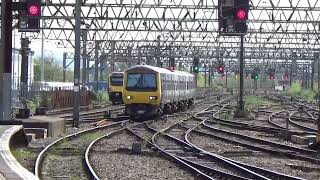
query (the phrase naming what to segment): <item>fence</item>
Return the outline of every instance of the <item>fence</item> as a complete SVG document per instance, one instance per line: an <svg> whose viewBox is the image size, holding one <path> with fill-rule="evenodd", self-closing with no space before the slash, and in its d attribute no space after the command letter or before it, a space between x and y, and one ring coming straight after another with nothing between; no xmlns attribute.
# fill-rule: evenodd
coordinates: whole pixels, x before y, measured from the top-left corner
<svg viewBox="0 0 320 180"><path fill-rule="evenodd" d="M74 95L73 86L56 87L40 85L34 86L34 85L28 88L27 100L28 99L37 102L39 106L46 106L49 110L52 109L57 109L62 108L73 107L74 98L73 97ZM90 103L89 92L86 88L82 88L80 92L80 105L83 106L88 106Z"/></svg>
<svg viewBox="0 0 320 180"><path fill-rule="evenodd" d="M64 108L69 107L73 107L74 101L74 91L72 90L57 90L53 91L49 91L47 96L52 109ZM87 106L90 104L89 93L87 90L84 90L80 91L80 105L83 106Z"/></svg>

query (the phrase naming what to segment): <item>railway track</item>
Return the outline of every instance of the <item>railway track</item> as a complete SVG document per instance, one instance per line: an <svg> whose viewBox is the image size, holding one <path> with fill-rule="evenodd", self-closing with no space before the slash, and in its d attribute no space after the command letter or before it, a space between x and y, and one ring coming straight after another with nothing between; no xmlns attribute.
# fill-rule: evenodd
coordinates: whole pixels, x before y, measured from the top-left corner
<svg viewBox="0 0 320 180"><path fill-rule="evenodd" d="M59 177L61 178L68 177L70 178L69 174L74 174L79 177L86 178L96 178L92 167L89 163L89 152L90 148L94 143L100 139L104 139L106 136L110 136L114 133L119 132L124 129L118 127L120 122L109 125L101 127L93 128L89 130L83 131L60 139L51 144L42 151L39 156L36 163L36 168L35 173L39 176L45 178L55 178ZM63 164L64 161L71 162L65 170L66 173L56 172L50 168L55 165L50 165L52 162L52 152L55 157L54 164ZM95 111L95 112L84 113L88 116L86 117L96 118L96 113L103 113L103 111L99 112ZM45 172L48 167L52 170L52 173ZM81 160L84 156L86 161L81 163ZM110 127L116 125L118 126L115 129ZM92 137L93 138L97 137L98 136L100 137L93 141ZM75 169L79 170L76 172L71 172ZM79 164L83 164L79 168ZM82 142L77 140L82 139ZM88 147L87 150L83 148ZM86 139L83 142L83 138ZM65 155L67 155L67 160L65 156ZM87 169L89 171L83 171ZM202 102L197 102L200 104ZM121 122L126 122L125 120Z"/></svg>
<svg viewBox="0 0 320 180"><path fill-rule="evenodd" d="M305 131L310 132L316 132L319 130L316 127L316 120L312 117L313 116L305 111L304 112L309 116L301 116L301 113L298 111L296 111L291 113L289 118L289 122L295 126Z"/></svg>
<svg viewBox="0 0 320 180"><path fill-rule="evenodd" d="M88 173L86 170L86 166L83 160L85 153L86 147L97 137L102 136L107 133L111 132L117 129L121 128L121 122L113 123L99 127L97 127L86 130L73 134L67 136L59 139L55 141L45 148L39 155L36 161L35 168L35 175L42 179L67 178L71 179L77 177L85 179L89 179ZM61 166L63 166L63 171L61 171Z"/></svg>
<svg viewBox="0 0 320 180"><path fill-rule="evenodd" d="M243 167L245 167L254 172L258 174L259 174L265 178L278 179L301 179L296 177L295 177L279 173L271 170L263 169L258 166L251 165L243 163L238 162L240 161L235 161L228 158L225 158L228 160ZM195 117L199 118L197 119L202 121L194 124L198 124L195 126L193 128L191 124L186 134L185 135L185 141L193 147L205 154L210 155L217 155L210 152L204 150L203 147L199 147L191 142L190 139L191 134L196 133L204 134L199 130L196 129L203 129L202 125L206 122L206 117L205 119L202 115L200 119L199 117L195 116ZM223 142L225 142L225 139L223 139ZM210 142L216 142L211 140ZM229 139L231 139L230 136ZM232 146L231 149L232 151Z"/></svg>
<svg viewBox="0 0 320 180"><path fill-rule="evenodd" d="M291 118L292 115L296 113L295 112L290 114L290 112L286 110L282 110L282 111L275 112L269 115L268 121L273 125L277 127L278 128L285 130L291 133L310 134L311 134L315 135L317 130L313 129L299 125L299 124L294 122Z"/></svg>
<svg viewBox="0 0 320 180"><path fill-rule="evenodd" d="M178 157L185 162L199 169L203 173L212 178L227 179L269 179L256 173L250 170L238 165L233 162L226 161L221 157L217 155L209 154L205 156L201 155L199 151L194 151L194 148L185 142L180 139L170 135L167 131L183 134L186 132L180 130L182 129L177 128L180 123L188 121L190 117L178 123L174 124L165 129L160 130L151 128L149 124L148 126L156 133L152 136L152 143L156 145L158 149L159 149L172 155ZM135 130L132 131L139 131L133 133L140 134L148 130L145 129L140 130ZM207 112L212 112L216 109L210 109L209 111L203 113L210 114ZM160 146L158 141L161 136L161 141ZM291 176L281 175L283 177L289 177ZM143 138L143 135L137 135ZM270 173L270 171L264 170L264 171ZM170 141L167 143L162 141ZM277 172L276 175L280 176ZM263 170L259 169L261 172Z"/></svg>
<svg viewBox="0 0 320 180"><path fill-rule="evenodd" d="M40 173L47 168L40 167L46 158L44 158L49 149L53 149L56 156L66 153L66 149L84 159L82 167L78 168L88 170L80 173L80 177L84 176L91 179L99 179L96 170L90 161L90 153L93 153L92 148L101 141L112 137L116 138L119 133L129 133L136 136L142 144L145 144L153 150L160 152L164 157L174 161L184 168L199 175L200 179L302 179L295 177L241 162L226 157L206 150L202 147L190 141L190 137L198 134L216 139L221 139L226 142L232 144L236 143L246 148L278 155L292 157L319 163L319 159L313 159L309 156L317 156L316 152L300 148L289 148L285 146L259 139L251 139L246 136L213 127L216 123L223 125L233 126L235 128L246 128L252 130L263 131L267 133L276 133L283 132L283 128L265 127L236 122L230 122L216 118L216 115L222 112L228 112L228 102L234 97L230 97L226 99L218 102L192 116L188 113L181 112L164 116L155 120L138 123L134 123L127 121L117 122L117 128L106 128L103 134L99 134L94 138L75 146L69 144L65 147L52 147L55 145L50 145L44 153L37 159L36 171L41 177L44 175L50 177L50 174ZM61 139L52 144L66 145L68 140ZM205 106L211 103L207 101L197 102L196 110L200 105ZM72 135L65 138L70 140L79 138L78 135ZM281 118L283 114L273 114L273 117ZM94 114L90 114L86 118L95 118ZM58 177L67 177L68 175L59 174ZM46 163L45 167L50 167ZM216 120L212 121L213 117ZM293 119L297 117L292 116Z"/></svg>

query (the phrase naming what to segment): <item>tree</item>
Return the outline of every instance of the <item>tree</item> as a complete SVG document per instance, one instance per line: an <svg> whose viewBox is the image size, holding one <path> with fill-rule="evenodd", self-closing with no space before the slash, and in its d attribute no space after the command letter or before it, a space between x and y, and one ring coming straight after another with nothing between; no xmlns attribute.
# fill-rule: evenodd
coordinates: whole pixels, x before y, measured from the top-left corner
<svg viewBox="0 0 320 180"><path fill-rule="evenodd" d="M44 60L44 80L47 81L63 81L63 67L59 66L58 63L51 58L49 57L45 57ZM34 60L34 81L41 81L41 75L40 58L38 57L37 56ZM66 73L66 81L69 82L73 82L73 71L69 70L67 70Z"/></svg>

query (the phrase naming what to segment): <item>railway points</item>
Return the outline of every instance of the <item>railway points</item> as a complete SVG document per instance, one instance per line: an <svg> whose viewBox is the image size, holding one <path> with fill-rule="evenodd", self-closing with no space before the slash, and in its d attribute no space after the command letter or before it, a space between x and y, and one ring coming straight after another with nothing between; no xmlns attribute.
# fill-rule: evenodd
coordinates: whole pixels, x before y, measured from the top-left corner
<svg viewBox="0 0 320 180"><path fill-rule="evenodd" d="M163 0L159 1L113 0L1 0L0 66L0 179L178 179L320 179L320 47L319 38L320 0L301 1L287 0Z"/></svg>

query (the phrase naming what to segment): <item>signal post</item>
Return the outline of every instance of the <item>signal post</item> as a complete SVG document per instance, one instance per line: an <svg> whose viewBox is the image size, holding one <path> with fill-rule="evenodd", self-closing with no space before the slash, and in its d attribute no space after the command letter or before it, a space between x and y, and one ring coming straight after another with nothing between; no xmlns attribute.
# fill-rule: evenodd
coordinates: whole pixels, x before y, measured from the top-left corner
<svg viewBox="0 0 320 180"><path fill-rule="evenodd" d="M241 43L240 46L240 57L239 61L240 69L240 80L239 101L238 108L235 114L238 117L245 117L246 115L244 108L244 102L243 98L244 92L244 77L243 79L244 71L244 56L243 37L247 31L247 23L249 7L249 0L220 0L218 5L219 9L218 15L219 23L219 34L222 36L240 36Z"/></svg>

